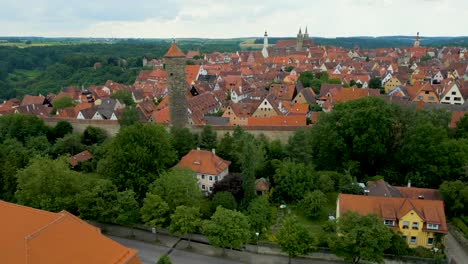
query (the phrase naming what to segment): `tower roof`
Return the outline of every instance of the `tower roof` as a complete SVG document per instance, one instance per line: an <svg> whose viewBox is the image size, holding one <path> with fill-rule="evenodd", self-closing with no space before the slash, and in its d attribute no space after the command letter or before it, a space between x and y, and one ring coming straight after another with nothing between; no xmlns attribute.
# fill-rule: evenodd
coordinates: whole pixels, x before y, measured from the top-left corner
<svg viewBox="0 0 468 264"><path fill-rule="evenodd" d="M186 56L177 46L174 40L173 42L168 50L164 56L165 57L173 58L180 57L184 57Z"/></svg>

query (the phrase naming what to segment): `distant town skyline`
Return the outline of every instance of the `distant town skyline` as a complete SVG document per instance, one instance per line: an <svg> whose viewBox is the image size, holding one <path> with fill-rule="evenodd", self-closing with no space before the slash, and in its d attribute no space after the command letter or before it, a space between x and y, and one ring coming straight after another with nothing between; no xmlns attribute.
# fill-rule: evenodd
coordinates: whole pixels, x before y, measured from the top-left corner
<svg viewBox="0 0 468 264"><path fill-rule="evenodd" d="M240 0L236 1L214 0L137 0L122 2L106 0L94 1L84 0L77 2L58 0L38 0L33 2L24 0L10 1L0 0L0 36L82 37L105 38L216 38L261 37L266 29L269 35L275 37L294 37L298 30L307 26L310 36L329 37L415 35L418 31L423 36L468 36L466 28L468 13L468 0L342 0L317 1L297 0L293 3L262 0L252 1Z"/></svg>

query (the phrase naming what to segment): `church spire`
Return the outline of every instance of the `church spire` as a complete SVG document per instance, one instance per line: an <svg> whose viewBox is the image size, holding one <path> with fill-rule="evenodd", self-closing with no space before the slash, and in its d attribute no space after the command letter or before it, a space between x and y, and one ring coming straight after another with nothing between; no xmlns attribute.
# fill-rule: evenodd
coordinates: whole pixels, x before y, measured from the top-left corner
<svg viewBox="0 0 468 264"><path fill-rule="evenodd" d="M304 35L304 39L307 40L309 39L308 28L307 24L306 26Z"/></svg>

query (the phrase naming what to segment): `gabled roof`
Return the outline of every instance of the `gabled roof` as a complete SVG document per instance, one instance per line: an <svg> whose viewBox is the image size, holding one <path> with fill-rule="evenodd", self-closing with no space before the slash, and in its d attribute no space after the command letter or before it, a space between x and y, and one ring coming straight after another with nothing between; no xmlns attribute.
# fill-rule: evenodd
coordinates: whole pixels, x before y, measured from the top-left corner
<svg viewBox="0 0 468 264"><path fill-rule="evenodd" d="M215 154L211 151L201 150L191 150L188 154L183 157L175 167L181 167L188 168L197 173L215 175L217 175L226 170L231 163L232 162L224 160Z"/></svg>
<svg viewBox="0 0 468 264"><path fill-rule="evenodd" d="M73 168L74 167L76 166L81 162L83 162L89 160L93 158L93 156L89 151L85 150L84 151L77 154L69 158L69 162Z"/></svg>
<svg viewBox="0 0 468 264"><path fill-rule="evenodd" d="M65 211L54 213L0 201L0 232L1 236L0 243L2 250L0 257L0 263L30 264L28 263L43 264L79 263L120 264L129 263L136 264L140 263L135 250L127 248L102 235L99 229L90 225Z"/></svg>
<svg viewBox="0 0 468 264"><path fill-rule="evenodd" d="M398 220L413 210L425 223L438 224L440 229L436 230L424 230L427 231L443 233L447 233L447 227L443 201L437 200L413 199L408 198L392 197L367 196L362 195L339 194L338 199L339 206L338 211L341 215L348 211L353 211L362 215L375 214L379 217L386 220Z"/></svg>
<svg viewBox="0 0 468 264"><path fill-rule="evenodd" d="M25 95L22 101L21 102L21 106L36 104L36 105L40 105L44 104L45 98L44 96L37 96Z"/></svg>
<svg viewBox="0 0 468 264"><path fill-rule="evenodd" d="M172 43L170 47L164 56L166 58L185 58L186 55L180 50L175 43Z"/></svg>

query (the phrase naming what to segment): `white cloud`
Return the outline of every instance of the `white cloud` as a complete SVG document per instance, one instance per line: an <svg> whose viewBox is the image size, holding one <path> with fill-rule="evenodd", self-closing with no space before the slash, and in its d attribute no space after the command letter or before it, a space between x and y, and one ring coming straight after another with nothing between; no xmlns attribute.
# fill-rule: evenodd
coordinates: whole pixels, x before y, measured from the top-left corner
<svg viewBox="0 0 468 264"><path fill-rule="evenodd" d="M57 0L38 0L33 2L24 0L0 0L0 35L18 35L88 37L131 37L154 38L189 37L222 38L260 36L266 28L271 36L294 36L300 26L304 27L308 25L310 35L328 37L349 36L413 35L418 31L425 36L450 35L468 35L466 31L466 17L468 17L468 1L464 0L325 0L297 0L292 3L267 0L241 0L237 1L217 0L135 0L122 2L113 0L84 0L76 2Z"/></svg>

